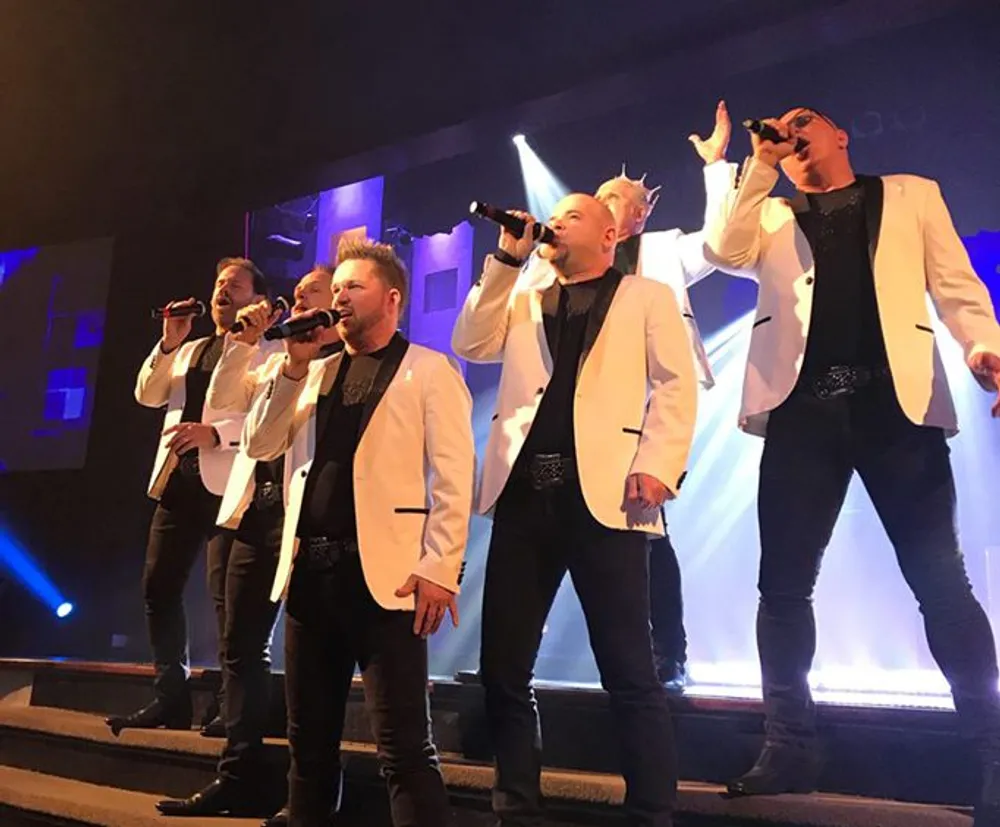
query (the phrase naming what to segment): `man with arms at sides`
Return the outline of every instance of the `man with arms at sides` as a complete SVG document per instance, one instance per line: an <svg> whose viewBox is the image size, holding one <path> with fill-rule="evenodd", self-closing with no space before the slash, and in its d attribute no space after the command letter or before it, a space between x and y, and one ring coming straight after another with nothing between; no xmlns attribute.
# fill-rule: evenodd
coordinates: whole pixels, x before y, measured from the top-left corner
<svg viewBox="0 0 1000 827"><path fill-rule="evenodd" d="M250 457L266 461L285 454L286 516L272 599L279 599L286 589L286 696L289 720L289 824L295 827L321 825L338 802L339 754L346 704L355 666L359 665L395 825L442 825L448 821L448 801L430 731L427 691L427 636L436 631L449 611L457 624L456 598L470 517L475 459L471 423L471 397L457 368L446 356L408 342L396 331L407 290L405 268L389 246L368 242L342 244L332 290L345 352L318 360L319 341L290 341L282 369L269 383L247 417L243 443Z"/></svg>
<svg viewBox="0 0 1000 827"><path fill-rule="evenodd" d="M690 344L673 291L656 281L623 275L612 267L617 237L613 215L591 195L575 194L560 201L550 222L557 241L540 249L553 265L549 282L518 283L519 269L531 251L532 217L520 239L506 231L466 301L452 336L456 354L476 362L503 362L497 408L486 449L478 506L481 513L495 512L485 582L480 675L485 689L487 716L497 757L493 809L504 826L542 824L540 729L530 682L544 624L562 577L569 570L586 616L591 642L616 722L627 789L625 808L630 824L669 826L676 792L676 762L667 696L655 673L649 629L648 534L663 534L661 505L678 493L693 435L697 400L697 383Z"/></svg>
<svg viewBox="0 0 1000 827"><path fill-rule="evenodd" d="M268 462L256 462L241 449L236 456L218 516L219 526L236 530L225 576L226 623L223 644L223 685L226 741L215 781L186 800L163 800L156 806L163 814L180 816L257 814L264 804L260 792L266 788L262 748L270 702L270 647L272 631L280 604L269 599L277 567L284 514L283 500L284 456ZM236 316L243 325L243 331L227 333L225 347L208 386L207 401L211 409L233 411L245 415L267 382L279 373L284 361L284 347L262 340L263 331L279 317L268 300L242 308ZM295 289L294 313L332 307L332 267L319 265L301 279ZM323 329L316 335L326 351L335 352L342 347L335 326Z"/></svg>
<svg viewBox="0 0 1000 827"><path fill-rule="evenodd" d="M233 535L215 523L238 445L244 417L239 414L214 411L205 403L209 381L223 348L224 336L241 308L267 298L268 288L262 272L247 258L225 258L218 262L210 312L216 329L211 336L185 342L192 329L193 316L164 318L162 336L140 369L135 390L136 401L147 407L166 408L163 431L150 480L149 496L158 501L150 526L143 580L145 611L155 669L155 701L134 713L106 719L115 736L126 728L190 729L192 714L187 626L182 591L202 546L207 544L208 584L215 608L220 649L224 634L225 570ZM194 298L168 305L175 309L196 304Z"/></svg>
<svg viewBox="0 0 1000 827"><path fill-rule="evenodd" d="M753 153L731 202L708 232L706 254L717 267L758 280L759 294L740 415L742 429L765 438L758 495L761 550L758 637L766 718L766 742L755 767L729 787L737 795L815 790L819 767L814 708L807 680L817 640L811 598L819 566L854 472L859 472L923 615L930 650L949 681L961 728L975 740L983 760L984 780L975 827L997 824L1000 806L1000 707L996 650L988 619L972 592L957 538L955 489L946 439L957 432L956 417L927 302L928 293L943 324L963 348L968 366L984 388L997 393L1000 376L1000 331L987 289L974 272L936 182L913 175L866 176L854 173L848 154L848 134L816 109L798 106L770 124L784 141L753 140ZM791 200L768 197L778 180L778 164L798 191Z"/></svg>

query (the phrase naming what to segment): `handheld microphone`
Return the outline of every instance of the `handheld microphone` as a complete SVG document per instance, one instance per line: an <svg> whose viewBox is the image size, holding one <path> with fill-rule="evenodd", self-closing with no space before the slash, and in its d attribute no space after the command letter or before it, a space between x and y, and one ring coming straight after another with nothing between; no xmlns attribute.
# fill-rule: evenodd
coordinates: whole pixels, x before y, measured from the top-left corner
<svg viewBox="0 0 1000 827"><path fill-rule="evenodd" d="M742 125L749 131L758 135L760 139L774 143L782 143L791 139L782 137L773 127L756 119L747 119L742 121Z"/></svg>
<svg viewBox="0 0 1000 827"><path fill-rule="evenodd" d="M192 305L187 305L179 307L173 307L153 308L151 311L151 317L155 320L160 320L170 318L193 317L203 317L207 311L206 305L202 301L197 301Z"/></svg>
<svg viewBox="0 0 1000 827"><path fill-rule="evenodd" d="M278 296L272 304L272 312L280 309L281 316L290 311L290 303L282 296ZM238 319L229 330L233 334L237 334L243 331L246 327L242 319Z"/></svg>
<svg viewBox="0 0 1000 827"><path fill-rule="evenodd" d="M340 320L340 313L332 308L304 318L300 317L273 326L264 331L263 338L270 341L288 338L322 327L329 327L335 325Z"/></svg>
<svg viewBox="0 0 1000 827"><path fill-rule="evenodd" d="M500 225L518 237L523 234L526 224L524 220L488 203L477 201L472 201L469 209L470 213L490 220ZM541 223L536 223L533 228L533 239L540 243L553 244L555 240L555 235L552 229Z"/></svg>

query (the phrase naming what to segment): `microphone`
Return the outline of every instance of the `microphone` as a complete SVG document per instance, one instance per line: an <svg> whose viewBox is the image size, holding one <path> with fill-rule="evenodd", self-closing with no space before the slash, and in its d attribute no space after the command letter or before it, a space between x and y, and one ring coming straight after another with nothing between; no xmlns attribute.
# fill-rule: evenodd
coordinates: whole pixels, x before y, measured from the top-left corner
<svg viewBox="0 0 1000 827"><path fill-rule="evenodd" d="M500 225L515 235L520 236L524 231L526 224L524 220L488 203L477 201L472 201L469 209L470 213L490 220ZM540 243L553 244L555 240L555 235L552 229L541 223L536 223L533 228L533 239Z"/></svg>
<svg viewBox="0 0 1000 827"><path fill-rule="evenodd" d="M747 119L742 121L742 125L749 131L758 135L763 140L775 143L782 143L790 140L783 137L771 126L756 119Z"/></svg>
<svg viewBox="0 0 1000 827"><path fill-rule="evenodd" d="M272 311L279 310L282 315L286 313L290 310L289 301L282 296L278 296L272 304ZM245 325L242 319L238 319L230 329L230 333L237 334L245 330Z"/></svg>
<svg viewBox="0 0 1000 827"><path fill-rule="evenodd" d="M295 318L280 324L274 325L263 332L263 339L270 341L288 338L322 327L329 327L335 325L340 319L340 313L333 309L323 310L313 316Z"/></svg>
<svg viewBox="0 0 1000 827"><path fill-rule="evenodd" d="M206 305L202 301L197 301L192 305L187 305L179 307L173 307L153 308L151 311L151 317L155 320L160 320L169 318L194 317L203 317L207 311Z"/></svg>

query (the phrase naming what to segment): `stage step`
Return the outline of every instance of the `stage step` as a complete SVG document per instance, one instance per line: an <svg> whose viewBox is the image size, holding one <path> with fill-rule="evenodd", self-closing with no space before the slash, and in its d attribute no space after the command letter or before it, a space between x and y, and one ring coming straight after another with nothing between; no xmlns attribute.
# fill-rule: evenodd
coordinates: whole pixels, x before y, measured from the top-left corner
<svg viewBox="0 0 1000 827"><path fill-rule="evenodd" d="M220 743L190 732L128 730L116 740L98 716L68 710L0 703L0 789L0 825L15 827L30 824L144 825L165 823L152 806L158 798L189 795L212 779ZM785 796L763 799L725 800L718 785L690 783L681 785L678 825L770 825L784 827L969 827L969 816L960 810L832 795ZM615 823L624 792L623 780L612 774L547 769L543 774L543 790L549 802L552 821L565 825ZM389 824L384 791L371 745L351 742L344 749L347 782L342 823L378 827ZM493 821L488 812L492 767L444 752L441 766L452 797L455 827L484 827ZM277 738L267 743L275 786L271 795L282 796L287 746ZM242 825L245 820L184 820L183 825Z"/></svg>
<svg viewBox="0 0 1000 827"><path fill-rule="evenodd" d="M154 805L159 796L112 788L0 765L0 823L5 827L22 827L95 825L101 827L163 827L165 819L156 812ZM198 819L183 820L184 827L258 827L260 819Z"/></svg>

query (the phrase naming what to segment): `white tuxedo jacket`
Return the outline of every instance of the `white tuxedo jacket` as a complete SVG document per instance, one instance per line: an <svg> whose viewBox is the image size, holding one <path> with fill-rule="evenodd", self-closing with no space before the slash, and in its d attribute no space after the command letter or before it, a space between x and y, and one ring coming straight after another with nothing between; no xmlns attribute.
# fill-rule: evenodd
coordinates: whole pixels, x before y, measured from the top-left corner
<svg viewBox="0 0 1000 827"><path fill-rule="evenodd" d="M636 275L666 284L673 290L687 327L699 381L706 390L714 386L715 381L688 295L688 287L704 278L715 270L715 266L706 260L704 250L704 228L716 218L727 202L735 182L736 165L722 161L704 165L706 204L702 230L686 233L679 229L643 232L640 237L639 257ZM551 283L550 263L533 253L523 271L524 283Z"/></svg>
<svg viewBox="0 0 1000 827"><path fill-rule="evenodd" d="M413 610L414 597L396 598L395 592L413 573L458 593L470 519L475 472L475 456L471 422L471 397L457 367L444 355L408 342L397 335L380 366L362 416L361 431L353 467L358 544L366 582L377 603L389 610ZM285 517L279 563L271 598L278 601L285 592L298 545L296 534L307 480L317 445L316 409L319 396L331 390L341 365L342 353L312 362L307 377L296 383L278 372L268 383L247 417L242 444L249 458L268 461L285 454Z"/></svg>
<svg viewBox="0 0 1000 827"><path fill-rule="evenodd" d="M211 378L205 402L211 409L235 412L245 416L257 396L271 379L277 376L284 362L284 350L280 343L262 342L255 346L245 344L228 337L223 352ZM236 453L220 507L217 522L222 527L234 529L238 527L243 516L253 499L255 488L255 471L257 462L240 449Z"/></svg>
<svg viewBox="0 0 1000 827"><path fill-rule="evenodd" d="M144 407L159 408L166 406L163 430L180 423L186 399L185 377L188 369L194 365L209 339L205 337L184 343L168 354L162 353L160 341L156 344L139 371L135 391L135 399ZM219 434L220 442L216 448L199 450L200 476L207 490L218 496L223 495L239 442L244 418L241 414L218 411L209 407L206 399L202 412L201 422L212 425ZM173 435L161 436L147 492L151 498L159 499L170 475L177 464L177 457L166 448Z"/></svg>
<svg viewBox="0 0 1000 827"><path fill-rule="evenodd" d="M677 494L684 473L694 429L697 403L697 382L690 344L674 294L663 284L631 275L602 286L587 323L573 410L577 467L584 498L594 518L608 527L663 533L662 517L624 509L625 480L632 473L649 473ZM553 362L544 331L542 300L545 291L554 287L554 270L548 282L523 283L517 269L500 263L490 255L481 278L469 293L452 335L454 352L473 362L503 362L496 410L486 447L478 503L480 513L490 513L504 487L534 419L543 394L552 376Z"/></svg>
<svg viewBox="0 0 1000 827"><path fill-rule="evenodd" d="M857 176L865 188L869 243L878 306L890 368L898 400L907 417L916 424L939 427L951 435L957 432L956 414L935 339L927 298L930 294L939 317L969 357L982 349L1000 355L1000 331L987 288L975 273L935 181L912 175L892 175L879 178ZM740 427L755 435L765 435L767 415L787 398L798 380L808 336L815 274L812 252L794 214L809 208L805 196L788 199L768 197L779 177L776 169L750 158L730 204L716 217L706 237L706 257L719 269L758 280L759 295L743 392Z"/></svg>

